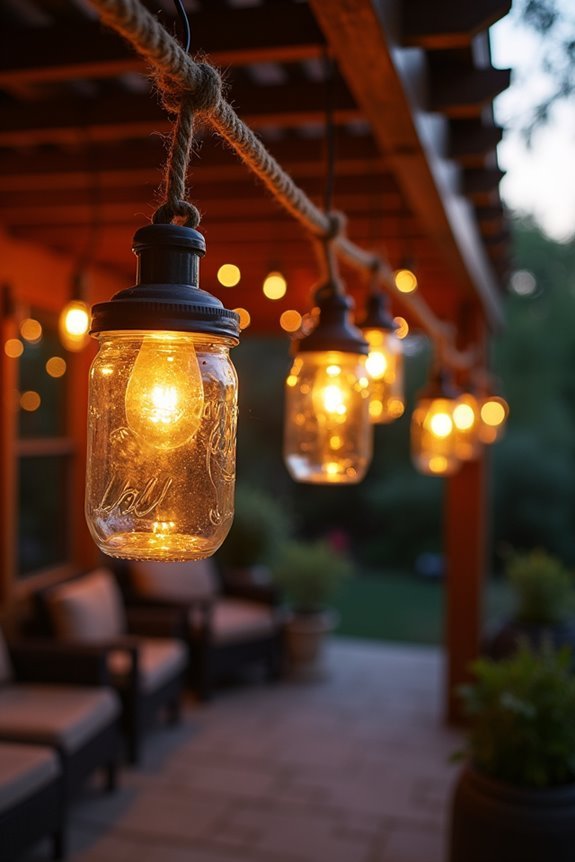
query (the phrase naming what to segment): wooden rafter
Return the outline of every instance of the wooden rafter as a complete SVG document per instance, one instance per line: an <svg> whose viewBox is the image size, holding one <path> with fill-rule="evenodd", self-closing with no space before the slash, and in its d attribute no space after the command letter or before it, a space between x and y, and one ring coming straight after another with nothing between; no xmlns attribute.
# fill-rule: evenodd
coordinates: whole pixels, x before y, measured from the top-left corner
<svg viewBox="0 0 575 862"><path fill-rule="evenodd" d="M3 29L0 38L0 89L39 83L71 81L81 78L108 78L131 72L145 72L144 64L122 39L95 23L65 23L52 27L54 32L47 38L45 28ZM190 16L194 44L201 47L214 64L223 67L269 62L290 63L320 56L322 51L322 34L306 4L271 4L251 8L225 9L225 26L222 26L222 10L203 10Z"/></svg>
<svg viewBox="0 0 575 862"><path fill-rule="evenodd" d="M461 0L443 0L439 3L428 0L406 0L401 4L403 15L402 40L404 44L423 48L429 50L437 50L467 47L476 35L486 30L492 24L508 13L511 7L511 0L476 0L465 2Z"/></svg>
<svg viewBox="0 0 575 862"><path fill-rule="evenodd" d="M409 81L409 72L397 66L388 39L389 28L385 28L371 0L333 0L327 5L320 0L309 0L327 39L339 62L341 71L355 97L371 124L374 135L386 155L412 209L420 218L425 230L435 243L444 262L454 274L456 281L466 293L478 293L491 322L501 320L501 309L494 274L484 251L472 211L458 194L453 181L453 171L449 174L428 135L422 136L417 107L407 94L417 92L416 78L421 79L422 69L417 67Z"/></svg>

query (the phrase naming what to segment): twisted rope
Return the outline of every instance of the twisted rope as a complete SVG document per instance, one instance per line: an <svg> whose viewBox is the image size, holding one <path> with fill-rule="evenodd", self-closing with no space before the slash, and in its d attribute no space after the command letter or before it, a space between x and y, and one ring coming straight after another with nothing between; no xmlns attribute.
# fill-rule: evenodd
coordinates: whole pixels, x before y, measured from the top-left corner
<svg viewBox="0 0 575 862"><path fill-rule="evenodd" d="M361 271L377 269L383 287L401 300L433 340L441 344L447 362L455 368L468 368L470 356L455 349L449 328L438 319L420 296L397 293L390 265L377 255L360 248L345 235L345 223L341 216L321 211L297 185L272 156L256 135L240 119L223 95L220 75L210 64L194 61L152 14L137 0L89 0L99 11L102 21L126 38L152 67L166 110L178 112L166 172L166 203L154 214L154 221L169 221L176 215L184 217L191 227L197 226L200 217L197 208L185 200L185 183L195 116L202 115L286 210L313 236L325 242L350 264Z"/></svg>

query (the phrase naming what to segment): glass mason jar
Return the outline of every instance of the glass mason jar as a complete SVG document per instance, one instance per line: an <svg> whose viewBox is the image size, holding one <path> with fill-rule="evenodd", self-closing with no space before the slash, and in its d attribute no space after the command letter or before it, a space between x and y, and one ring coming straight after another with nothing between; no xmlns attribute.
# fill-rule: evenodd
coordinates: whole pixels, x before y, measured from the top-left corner
<svg viewBox="0 0 575 862"><path fill-rule="evenodd" d="M427 475L446 476L453 475L461 465L456 453L456 438L453 412L457 402L449 398L441 398L423 397L418 400L411 421L411 452L414 465L421 472Z"/></svg>
<svg viewBox="0 0 575 862"><path fill-rule="evenodd" d="M102 331L97 334L100 346L90 371L86 506L88 526L99 548L109 556L131 559L186 560L208 557L221 545L230 528L233 515L237 405L237 376L228 351L237 341L223 336L173 331Z"/></svg>
<svg viewBox="0 0 575 862"><path fill-rule="evenodd" d="M370 421L375 424L383 424L391 422L403 415L405 407L404 402L403 367L403 352L401 342L393 332L378 328L361 329L369 345L369 352L366 364L370 379L370 398L369 409Z"/></svg>
<svg viewBox="0 0 575 862"><path fill-rule="evenodd" d="M369 421L369 382L366 366L366 357L354 352L335 351L301 351L296 357L286 382L286 394L284 444L284 456L289 473L296 481L327 484L350 484L359 482L364 477L372 457L373 428Z"/></svg>

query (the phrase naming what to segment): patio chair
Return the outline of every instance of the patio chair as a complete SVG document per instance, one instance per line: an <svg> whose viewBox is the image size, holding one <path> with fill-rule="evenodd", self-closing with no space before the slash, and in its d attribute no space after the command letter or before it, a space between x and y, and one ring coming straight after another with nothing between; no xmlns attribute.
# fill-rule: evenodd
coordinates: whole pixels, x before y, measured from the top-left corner
<svg viewBox="0 0 575 862"><path fill-rule="evenodd" d="M115 788L119 754L119 727L120 704L114 691L106 686L108 675L101 655L91 650L78 651L72 656L63 652L55 645L28 642L12 643L7 647L0 631L0 741L52 747L59 754L65 798L72 799L88 775L97 769L104 769L109 790Z"/></svg>
<svg viewBox="0 0 575 862"><path fill-rule="evenodd" d="M0 857L3 862L15 862L22 858L22 853L46 836L52 836L53 859L58 860L63 857L65 850L65 805L63 779L58 756L54 750L46 747L9 743L0 743Z"/></svg>
<svg viewBox="0 0 575 862"><path fill-rule="evenodd" d="M119 572L127 600L132 605L143 607L177 607L185 610L187 622L187 639L190 655L190 682L200 698L206 701L211 695L216 681L254 663L263 664L271 680L280 676L282 665L283 617L273 588L251 584L221 584L213 559L179 563L162 563L146 561L131 561Z"/></svg>
<svg viewBox="0 0 575 862"><path fill-rule="evenodd" d="M183 625L178 628L178 614L168 609L125 609L113 572L101 568L36 592L36 602L40 624L45 632L55 636L59 642L73 649L78 644L93 644L105 652L108 671L122 702L122 722L129 761L134 764L140 760L143 735L161 709L167 710L168 717L174 724L179 720L184 679L187 663L187 652L183 640L171 635L183 633Z"/></svg>

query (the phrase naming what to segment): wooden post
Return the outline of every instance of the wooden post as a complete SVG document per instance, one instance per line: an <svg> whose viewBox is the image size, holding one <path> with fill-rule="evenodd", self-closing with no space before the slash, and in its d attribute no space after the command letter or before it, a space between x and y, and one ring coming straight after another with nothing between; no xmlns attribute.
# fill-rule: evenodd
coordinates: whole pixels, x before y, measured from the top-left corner
<svg viewBox="0 0 575 862"><path fill-rule="evenodd" d="M4 604L10 593L10 588L15 575L15 541L16 523L14 510L16 491L15 434L15 402L17 383L17 361L7 356L4 350L6 340L16 335L11 309L12 299L9 286L5 284L0 287L0 604Z"/></svg>
<svg viewBox="0 0 575 862"><path fill-rule="evenodd" d="M447 657L446 680L446 716L449 723L460 723L463 718L457 693L457 687L471 680L469 665L478 657L482 630L483 587L488 556L487 547L488 538L486 505L487 499L486 455L483 451L475 461L465 463L455 475L447 480L445 507L445 543L447 570L445 609L445 642ZM458 333L462 347L466 346L477 349L485 355L486 329L480 310L475 306L465 305L459 317Z"/></svg>

